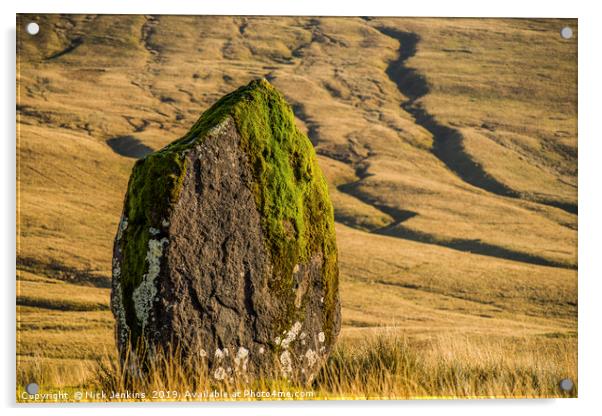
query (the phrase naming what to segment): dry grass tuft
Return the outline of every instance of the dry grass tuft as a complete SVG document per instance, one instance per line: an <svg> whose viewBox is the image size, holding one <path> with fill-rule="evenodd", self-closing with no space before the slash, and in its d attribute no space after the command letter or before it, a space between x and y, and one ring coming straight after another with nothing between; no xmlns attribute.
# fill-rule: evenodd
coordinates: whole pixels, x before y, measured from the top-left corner
<svg viewBox="0 0 602 416"><path fill-rule="evenodd" d="M576 380L576 363L575 344L572 340L545 347L527 339L516 339L498 343L487 340L472 340L446 336L436 338L430 342L414 343L405 338L392 335L382 336L353 345L344 345L337 348L315 383L320 396L329 397L376 399L423 398L463 398L472 397L483 398L576 396L577 390L564 394L558 389L558 381L567 377Z"/></svg>

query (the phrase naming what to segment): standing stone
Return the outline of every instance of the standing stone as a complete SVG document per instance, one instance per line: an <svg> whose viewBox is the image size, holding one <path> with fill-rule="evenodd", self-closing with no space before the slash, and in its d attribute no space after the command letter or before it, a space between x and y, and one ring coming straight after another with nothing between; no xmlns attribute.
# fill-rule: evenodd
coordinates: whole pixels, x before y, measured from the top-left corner
<svg viewBox="0 0 602 416"><path fill-rule="evenodd" d="M205 360L212 378L252 380L262 376L287 378L304 382L311 381L330 352L340 329L337 252L332 207L325 182L310 141L295 125L293 113L281 94L265 80L257 80L225 96L205 112L185 136L137 162L132 171L114 247L111 305L116 321L117 346L122 356L142 345L149 351L179 349L183 359L194 358Z"/></svg>

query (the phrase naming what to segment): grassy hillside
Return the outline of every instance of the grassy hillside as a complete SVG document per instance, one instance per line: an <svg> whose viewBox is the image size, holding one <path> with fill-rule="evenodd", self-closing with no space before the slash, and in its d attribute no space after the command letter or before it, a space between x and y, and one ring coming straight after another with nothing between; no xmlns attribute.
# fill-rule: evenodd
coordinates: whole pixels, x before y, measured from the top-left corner
<svg viewBox="0 0 602 416"><path fill-rule="evenodd" d="M131 168L137 158L182 136L215 99L256 77L265 77L287 96L299 124L314 142L334 206L340 257L343 330L331 368L342 366L352 374L366 352L355 347L364 342L377 343L383 332L388 338L402 337L409 351L415 351L415 372L402 377L393 370L373 374L374 381L359 380L350 376L336 385L325 375L317 389L324 396L561 395L553 384L564 376L577 380L577 40L562 40L558 33L565 24L577 32L577 21L520 19L194 17L194 16L19 16L17 98L17 323L18 386L35 379L45 387L72 387L93 382L96 360L114 358L113 321L108 309L111 249ZM34 18L42 26L38 36L26 35L23 24ZM406 381L382 381L379 377L392 371ZM494 375L485 387L477 388L479 374ZM371 387L358 391L358 383Z"/></svg>

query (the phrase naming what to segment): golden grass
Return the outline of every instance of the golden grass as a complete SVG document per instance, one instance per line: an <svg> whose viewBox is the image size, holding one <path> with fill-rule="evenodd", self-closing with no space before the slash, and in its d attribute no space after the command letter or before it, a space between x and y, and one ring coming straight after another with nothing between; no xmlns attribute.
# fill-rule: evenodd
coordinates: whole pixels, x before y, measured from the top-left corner
<svg viewBox="0 0 602 416"><path fill-rule="evenodd" d="M558 380L568 377L575 379L576 357L574 339L560 341L554 344L513 337L507 339L475 338L440 335L428 341L414 342L398 337L394 333L381 335L371 340L340 346L336 350L316 382L320 396L340 398L392 399L407 398L471 398L532 397L559 397ZM575 391L563 396L577 395Z"/></svg>
<svg viewBox="0 0 602 416"><path fill-rule="evenodd" d="M57 391L57 385L68 391L88 390L93 393L102 392L108 396L101 399L114 401L131 400L113 396L115 392L134 392L138 394L134 400L186 400L190 401L229 400L264 400L257 393L271 392L272 399L305 399L315 400L368 399L473 398L524 398L577 397L578 385L568 392L559 390L558 381L567 378L576 379L576 339L559 337L550 343L547 339L511 337L464 337L439 335L427 341L410 340L398 331L389 329L357 342L342 338L323 368L311 383L304 385L290 382L277 374L265 376L258 380L247 382L241 377L217 381L213 379L202 362L191 365L181 365L176 354L157 354L146 372L138 375L124 370L114 355L106 355L93 362L76 364L70 372L62 372L54 365L38 360L20 368L18 398L28 380L37 380L45 392ZM85 381L81 384L68 384L78 378ZM220 392L220 396L208 396L209 392ZM273 392L280 392L281 397L275 396ZM250 391L256 392L256 396L250 396Z"/></svg>

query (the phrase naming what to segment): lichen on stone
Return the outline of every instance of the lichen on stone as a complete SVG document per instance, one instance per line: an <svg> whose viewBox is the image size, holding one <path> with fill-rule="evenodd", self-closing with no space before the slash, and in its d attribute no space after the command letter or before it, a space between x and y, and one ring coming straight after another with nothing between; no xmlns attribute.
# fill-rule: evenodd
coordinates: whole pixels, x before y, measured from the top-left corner
<svg viewBox="0 0 602 416"><path fill-rule="evenodd" d="M113 261L112 277L113 281L113 291L111 294L111 307L117 323L116 328L116 336L119 343L126 343L129 335L129 329L127 324L125 311L123 305L123 297L120 283L121 277L121 268L119 259L115 257ZM127 219L123 216L118 228L117 241L121 238L122 231L127 227Z"/></svg>
<svg viewBox="0 0 602 416"><path fill-rule="evenodd" d="M123 233L127 228L128 224L128 221L126 216L122 216L122 217L118 226L118 232L116 237L117 241L121 240Z"/></svg>
<svg viewBox="0 0 602 416"><path fill-rule="evenodd" d="M317 360L317 354L314 350L310 349L308 349L305 354L305 357L307 361L308 365L308 367L313 367Z"/></svg>
<svg viewBox="0 0 602 416"><path fill-rule="evenodd" d="M127 324L126 319L125 311L123 307L123 296L121 290L121 288L118 284L112 294L112 308L115 318L117 322L116 329L116 335L118 339L118 342L125 345L128 339L129 333L129 328Z"/></svg>
<svg viewBox="0 0 602 416"><path fill-rule="evenodd" d="M292 366L292 362L291 355L289 351L283 351L280 356L281 371L282 371L283 376L288 377L291 375L293 369Z"/></svg>
<svg viewBox="0 0 602 416"><path fill-rule="evenodd" d="M247 365L249 357L249 350L241 346L238 350L234 360L236 367L237 370L246 371L247 369Z"/></svg>
<svg viewBox="0 0 602 416"><path fill-rule="evenodd" d="M226 372L223 367L217 367L214 372L214 378L217 380L223 380L226 376Z"/></svg>
<svg viewBox="0 0 602 416"><path fill-rule="evenodd" d="M302 325L299 321L296 321L293 325L290 330L285 332L286 333L286 337L282 340L281 344L282 348L288 348L291 343L295 340L301 329Z"/></svg>
<svg viewBox="0 0 602 416"><path fill-rule="evenodd" d="M139 286L133 292L132 297L136 314L142 328L146 327L153 301L157 292L157 288L155 282L156 277L160 274L160 263L164 246L168 241L166 237L160 240L151 239L148 243L148 251L146 257L148 265L148 270Z"/></svg>

